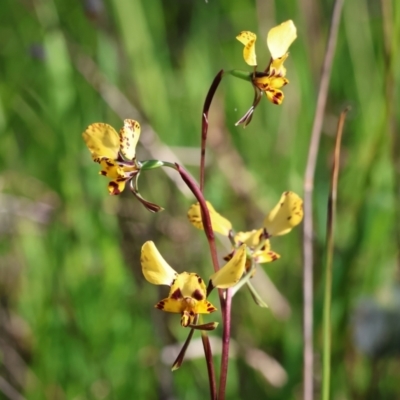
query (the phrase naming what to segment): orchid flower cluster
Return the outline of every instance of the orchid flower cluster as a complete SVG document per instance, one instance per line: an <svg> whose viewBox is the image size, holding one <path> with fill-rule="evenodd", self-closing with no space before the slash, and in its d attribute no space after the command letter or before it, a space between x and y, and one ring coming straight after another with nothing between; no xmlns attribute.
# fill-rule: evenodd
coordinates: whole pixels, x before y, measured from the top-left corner
<svg viewBox="0 0 400 400"><path fill-rule="evenodd" d="M92 123L83 133L83 137L94 161L101 166L100 174L109 179L108 192L112 195L119 195L127 186L135 197L151 212L158 212L164 209L160 206L145 199L139 194L138 181L141 172L160 167L174 168L193 192L198 201L189 208L188 215L189 222L196 228L205 230L213 260L214 272L205 280L194 271L188 272L178 272L168 264L152 241L148 241L142 245L140 261L144 277L150 284L170 286L169 294L154 306L158 309L165 312L180 314L180 325L192 329L184 348L187 347L194 329L204 332L216 329L218 324L214 322L203 322L198 316L215 312L217 308L207 299L213 289L218 288L224 325L224 336L228 331L227 346L229 346L229 330L226 325L230 323L228 301L233 293L230 289L234 287L235 292L245 285L249 286L254 299L258 305L266 307L250 282L260 264L272 262L281 257L271 249L270 239L288 233L303 220L302 199L292 191L284 192L276 206L268 213L260 226L252 230L235 232L231 222L216 211L212 205L203 198L203 184L198 185L182 167L172 162L157 160L138 161L136 157L136 148L139 141L141 129L139 122L131 119L125 119L122 127L118 132L106 123ZM267 37L267 44L272 58L264 72L256 71L257 63L255 49L256 35L248 31L241 32L236 38L244 45L243 55L245 62L255 69L250 73L234 70L228 71L230 75L249 81L254 89L255 95L252 106L237 123L247 126L250 122L263 94L275 105L282 104L284 97L281 88L289 82L283 65L289 54L288 49L296 37L296 26L289 20L271 29ZM225 264L220 268L215 248L214 232L229 238L231 248L224 258ZM207 116L212 97L223 75L221 72L211 86L202 115ZM174 370L183 362L184 350L172 366ZM202 139L206 138L208 123L204 118L202 130ZM201 182L204 182L204 169L201 167ZM202 143L202 157L205 152L205 139ZM225 374L227 369L227 357L222 357L225 364Z"/></svg>

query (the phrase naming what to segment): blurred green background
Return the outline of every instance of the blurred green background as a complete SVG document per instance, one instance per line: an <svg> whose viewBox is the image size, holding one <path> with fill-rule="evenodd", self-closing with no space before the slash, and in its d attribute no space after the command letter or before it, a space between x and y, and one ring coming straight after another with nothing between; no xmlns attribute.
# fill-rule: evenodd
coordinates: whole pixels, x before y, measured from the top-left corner
<svg viewBox="0 0 400 400"><path fill-rule="evenodd" d="M179 315L167 315L153 308L169 289L150 286L142 277L139 260L141 245L151 238L169 263L177 270L200 271L204 278L211 274L211 262L204 234L190 226L185 215L193 199L174 173L171 180L161 169L141 174L142 196L166 208L157 216L148 212L128 193L110 198L105 178L98 176L99 165L93 163L80 134L92 122L107 122L119 130L123 118L136 118L142 125L142 140L137 152L139 160L158 158L173 162L179 160L198 178L201 108L212 79L220 69L246 69L240 43L234 38L242 29L258 33L257 52L260 66L266 65L270 57L263 37L273 25L292 18L298 29L298 38L290 49L284 104L280 108L263 99L247 129L233 125L250 106L254 94L248 82L224 77L211 108L205 197L240 230L256 229L285 189L301 193L320 74L333 5L333 1L301 0L103 0L1 0L0 19L0 399L208 399L207 371L198 340L192 343L189 356L180 370L170 373L174 355L188 332L179 326ZM351 105L344 133L339 191L333 297L332 399L400 399L399 329L398 300L400 207L399 85L400 79L400 3L395 0L348 0L344 6L325 116L315 183L315 386L319 394L321 362L322 262L331 159L338 115L345 106ZM266 267L255 276L271 306L267 311L256 306L245 289L233 301L233 352L229 373L227 399L301 399L302 359L302 289L301 226L289 235L272 240L272 247L283 257ZM372 308L381 322L378 340L374 321L363 310ZM218 329L211 335L217 339L222 331ZM221 318L216 313L206 321ZM210 301L219 304L214 293Z"/></svg>

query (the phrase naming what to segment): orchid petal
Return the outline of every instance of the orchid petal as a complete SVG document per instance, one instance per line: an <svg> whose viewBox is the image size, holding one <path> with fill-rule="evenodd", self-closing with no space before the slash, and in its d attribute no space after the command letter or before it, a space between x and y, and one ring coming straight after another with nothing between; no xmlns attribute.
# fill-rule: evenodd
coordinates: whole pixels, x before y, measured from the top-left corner
<svg viewBox="0 0 400 400"><path fill-rule="evenodd" d="M287 191L283 193L279 202L267 216L264 221L264 226L269 236L276 236L283 235L289 232L303 220L303 200L294 192Z"/></svg>
<svg viewBox="0 0 400 400"><path fill-rule="evenodd" d="M142 270L143 274L147 281L153 284L158 285L166 285L171 286L174 282L178 275L176 271L166 262L157 249L155 245L152 241L148 241L142 246L141 255L141 262Z"/></svg>
<svg viewBox="0 0 400 400"><path fill-rule="evenodd" d="M107 124L103 123L93 123L86 128L82 135L85 142L88 148L92 155L92 157L96 162L100 162L97 159L105 157L111 159L116 159L118 155L119 147L119 138L117 133L113 127Z"/></svg>
<svg viewBox="0 0 400 400"><path fill-rule="evenodd" d="M287 52L290 46L297 37L296 28L292 20L289 20L273 28L268 32L267 39L267 45L270 52L273 60L277 59L284 56Z"/></svg>
<svg viewBox="0 0 400 400"><path fill-rule="evenodd" d="M255 49L255 44L257 36L253 32L247 31L243 31L235 38L238 40L245 46L243 52L243 56L246 63L251 66L255 66L257 65Z"/></svg>
<svg viewBox="0 0 400 400"><path fill-rule="evenodd" d="M210 277L210 279L212 286L222 289L226 289L232 287L239 281L243 274L245 269L246 257L246 245L242 244L237 250L233 257L220 269Z"/></svg>

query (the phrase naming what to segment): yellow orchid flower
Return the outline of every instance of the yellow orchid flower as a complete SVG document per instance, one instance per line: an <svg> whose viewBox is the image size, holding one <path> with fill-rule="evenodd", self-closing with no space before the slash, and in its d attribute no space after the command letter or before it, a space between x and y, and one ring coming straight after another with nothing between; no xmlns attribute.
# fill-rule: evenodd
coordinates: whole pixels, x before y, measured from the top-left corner
<svg viewBox="0 0 400 400"><path fill-rule="evenodd" d="M288 191L283 193L279 202L265 218L262 228L246 232L240 232L234 234L230 221L220 215L212 206L209 202L206 202L210 213L210 217L213 230L224 235L231 239L232 243L235 249L245 243L251 255L251 259L247 259L246 270L250 268L252 263L259 264L275 261L280 258L280 255L271 250L269 238L275 236L286 234L295 226L301 222L303 217L302 199L296 194ZM190 207L188 214L189 221L198 229L203 229L201 213L199 202ZM233 256L230 254L225 257L227 261Z"/></svg>
<svg viewBox="0 0 400 400"><path fill-rule="evenodd" d="M124 119L124 125L118 134L112 126L104 123L92 123L82 134L88 148L92 155L93 160L101 165L102 169L99 173L111 179L107 189L111 195L115 195L119 194L124 190L126 183L138 174L140 170L140 166L136 160L135 153L136 148L140 135L140 125L137 121L129 119Z"/></svg>
<svg viewBox="0 0 400 400"><path fill-rule="evenodd" d="M143 274L147 281L156 285L165 285L170 286L170 291L168 297L157 303L155 307L166 312L177 313L181 314L181 325L184 327L196 327L194 324L199 314L210 314L218 309L207 300L208 293L214 288L226 289L232 287L239 281L243 274L246 260L246 244L242 245L228 263L211 276L207 287L201 277L196 273L183 272L179 274L167 263L161 255L152 241L148 241L142 246L141 255L141 264ZM214 323L213 327L217 327Z"/></svg>
<svg viewBox="0 0 400 400"><path fill-rule="evenodd" d="M286 78L286 68L282 65L289 55L288 50L290 46L297 37L296 28L292 20L289 20L269 30L267 37L267 45L271 54L271 60L266 70L262 72L256 71L257 61L255 49L255 45L257 37L253 32L247 31L242 31L236 38L244 45L243 56L246 63L255 69L251 77L251 81L255 92L255 95L252 106L247 112L235 125L244 124L245 127L251 121L252 115L262 96L263 92L272 103L279 105L283 103L284 96L281 88L290 82Z"/></svg>
<svg viewBox="0 0 400 400"><path fill-rule="evenodd" d="M137 121L130 119L125 119L123 125L118 134L113 127L105 123L94 123L88 126L82 135L85 142L95 162L99 163L103 169L98 173L111 179L108 185L108 190L111 195L119 195L125 188L128 182L130 185L130 189L134 196L151 212L157 212L163 210L163 208L144 199L138 191L138 180L141 170L156 168L167 163L156 160L148 160L141 163L136 160L136 149L139 139L141 130L140 125Z"/></svg>

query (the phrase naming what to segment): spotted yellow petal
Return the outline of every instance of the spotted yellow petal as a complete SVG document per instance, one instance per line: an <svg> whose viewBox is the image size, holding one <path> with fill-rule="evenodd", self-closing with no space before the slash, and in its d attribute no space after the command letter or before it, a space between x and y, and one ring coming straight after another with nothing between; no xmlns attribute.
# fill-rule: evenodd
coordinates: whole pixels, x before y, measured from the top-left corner
<svg viewBox="0 0 400 400"><path fill-rule="evenodd" d="M137 121L130 119L124 119L124 125L121 129L119 133L120 137L120 148L121 154L127 159L132 161L135 157L136 151L136 147L139 140L141 130L140 125Z"/></svg>
<svg viewBox="0 0 400 400"><path fill-rule="evenodd" d="M271 54L273 60L277 59L284 56L287 52L290 46L297 37L296 28L292 20L289 20L273 28L268 32L267 39L267 45Z"/></svg>
<svg viewBox="0 0 400 400"><path fill-rule="evenodd" d="M95 123L90 125L89 125L82 135L85 142L95 161L99 162L99 158L100 159L104 157L111 159L117 159L120 144L119 137L117 133L112 126L104 123Z"/></svg>
<svg viewBox="0 0 400 400"><path fill-rule="evenodd" d="M242 244L237 250L233 257L219 270L210 277L211 282L213 286L221 289L225 289L229 288L233 286L239 281L243 274L245 269L246 257L246 245Z"/></svg>
<svg viewBox="0 0 400 400"><path fill-rule="evenodd" d="M281 105L284 99L284 95L282 91L278 89L270 88L270 89L265 91L265 93L269 101L277 105Z"/></svg>
<svg viewBox="0 0 400 400"><path fill-rule="evenodd" d="M171 286L178 275L176 271L170 267L168 263L164 259L161 255L152 241L148 241L142 246L141 255L141 261L142 271L147 281L153 284L158 285L166 285Z"/></svg>
<svg viewBox="0 0 400 400"><path fill-rule="evenodd" d="M238 40L244 45L243 56L246 63L251 66L255 66L257 65L255 49L256 36L257 35L252 32L248 31L243 31L235 38Z"/></svg>
<svg viewBox="0 0 400 400"><path fill-rule="evenodd" d="M210 202L206 201L207 207L209 211L212 227L213 231L220 233L223 235L228 236L230 231L232 230L232 225L230 221L220 215L213 207ZM188 219L196 228L200 229L204 229L203 226L200 206L198 202L190 207L188 214Z"/></svg>
<svg viewBox="0 0 400 400"><path fill-rule="evenodd" d="M279 89L286 85L288 83L289 83L288 79L287 79L283 77L272 77L270 87L273 89Z"/></svg>
<svg viewBox="0 0 400 400"><path fill-rule="evenodd" d="M108 186L108 190L110 195L118 195L125 189L126 183L128 179L126 178L119 178L115 180L109 182Z"/></svg>
<svg viewBox="0 0 400 400"><path fill-rule="evenodd" d="M267 240L263 249L256 251L252 254L252 256L255 262L259 264L267 263L275 261L280 258L280 255L270 249L270 242Z"/></svg>
<svg viewBox="0 0 400 400"><path fill-rule="evenodd" d="M124 177L124 173L123 169L119 166L117 162L111 159L107 158L103 158L98 161L102 168L100 172L101 175L114 179Z"/></svg>
<svg viewBox="0 0 400 400"><path fill-rule="evenodd" d="M208 300L197 301L191 297L183 298L184 297L176 298L169 297L162 300L155 305L155 307L161 310L166 312L177 313L181 313L185 311L191 312L192 310L193 314L208 314L213 312L217 310Z"/></svg>
<svg viewBox="0 0 400 400"><path fill-rule="evenodd" d="M184 272L178 275L177 275L172 284L168 298L161 300L155 307L166 312L179 313L181 314L181 325L185 327L192 324L197 314L207 314L215 311L216 309L206 298L207 294L204 282L198 274L192 273Z"/></svg>
<svg viewBox="0 0 400 400"><path fill-rule="evenodd" d="M202 278L198 274L194 273L183 272L177 276L170 290L170 297L191 297L199 301L206 299L206 287L204 282Z"/></svg>
<svg viewBox="0 0 400 400"><path fill-rule="evenodd" d="M277 236L285 234L289 232L302 221L303 215L303 201L296 193L288 191L283 193L279 202L267 216L264 221L264 227L270 236Z"/></svg>

